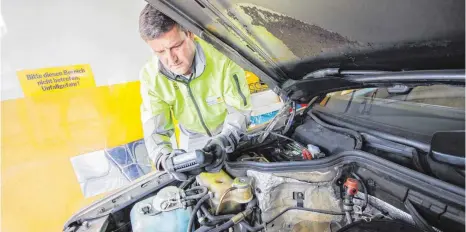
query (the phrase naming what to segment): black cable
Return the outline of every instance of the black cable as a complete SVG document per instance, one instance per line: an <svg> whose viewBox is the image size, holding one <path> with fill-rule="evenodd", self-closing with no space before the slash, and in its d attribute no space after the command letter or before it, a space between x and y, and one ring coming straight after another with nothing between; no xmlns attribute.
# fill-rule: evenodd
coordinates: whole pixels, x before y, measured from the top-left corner
<svg viewBox="0 0 466 232"><path fill-rule="evenodd" d="M303 111L301 115L303 115L305 117L309 111L310 110L312 109L312 106L314 103L319 97L317 96L313 98L312 98L305 109Z"/></svg>
<svg viewBox="0 0 466 232"><path fill-rule="evenodd" d="M289 207L287 208L275 216L271 219L266 222L266 224L268 224L276 219L285 213L290 210L298 210L311 212L324 214L335 215L345 215L345 213L343 212L329 211L327 210L315 209L300 207Z"/></svg>
<svg viewBox="0 0 466 232"><path fill-rule="evenodd" d="M314 121L323 127L327 128L328 129L347 134L351 135L356 141L355 148L356 150L360 150L362 147L363 138L362 137L358 132L350 129L339 127L328 124L324 122L311 112L310 111L309 115Z"/></svg>
<svg viewBox="0 0 466 232"><path fill-rule="evenodd" d="M286 134L289 130L290 129L295 117L296 113L296 104L293 100L291 103L291 105L292 111L285 125L285 127L282 132L282 134Z"/></svg>
<svg viewBox="0 0 466 232"><path fill-rule="evenodd" d="M282 138L290 141L293 142L302 149L306 149L306 150L308 149L304 146L300 144L300 143L293 139L284 135L279 134L274 132L271 132L269 133L275 136L280 137Z"/></svg>
<svg viewBox="0 0 466 232"><path fill-rule="evenodd" d="M356 178L361 184L364 192L364 199L363 203L364 202L362 207L361 208L362 213L366 208L368 204L368 191L366 186L364 182L356 173L352 172L352 176Z"/></svg>
<svg viewBox="0 0 466 232"><path fill-rule="evenodd" d="M203 196L197 203L193 209L193 210L190 217L188 224L188 228L187 232L192 232L192 230L197 211L198 211L203 203L211 197L210 194L206 194L208 195Z"/></svg>
<svg viewBox="0 0 466 232"><path fill-rule="evenodd" d="M405 199L407 200L404 203L405 207L410 213L417 226L418 226L423 230L429 232L435 232L435 231L423 217L419 213L409 199Z"/></svg>

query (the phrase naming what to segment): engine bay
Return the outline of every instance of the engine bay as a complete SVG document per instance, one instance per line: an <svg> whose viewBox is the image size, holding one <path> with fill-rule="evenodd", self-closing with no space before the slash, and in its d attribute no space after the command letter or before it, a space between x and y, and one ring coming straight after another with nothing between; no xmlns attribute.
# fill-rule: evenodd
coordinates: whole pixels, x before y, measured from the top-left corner
<svg viewBox="0 0 466 232"><path fill-rule="evenodd" d="M418 172L412 162L402 159L390 161L386 156L405 157L397 154L408 149L388 149L366 141L363 148L354 134L336 131L309 119L287 133L265 130L268 135L264 137L264 132L253 134L232 153L227 156L220 170L212 171L194 171L188 167L201 167L192 160L199 159L199 154L194 153L180 164L171 163L166 171L159 173L157 179L135 183L140 195L120 196L112 200L112 207L117 206L118 210L97 212L106 217L100 221L102 227L98 231L176 231L199 232L232 231L236 232L251 231L328 232L361 231L413 231L464 231L464 189ZM188 170L182 175L174 175L173 170ZM119 203L119 199L130 199L129 203ZM378 151L368 149L369 146L378 147ZM202 160L211 160L208 156L202 156ZM94 228L89 223L87 228Z"/></svg>
<svg viewBox="0 0 466 232"><path fill-rule="evenodd" d="M155 195L137 203L131 208L131 231L323 231L327 232L338 231L357 231L373 221L377 223L381 221L385 222L384 227L395 229L401 224L408 231L422 231L414 226L414 222L410 215L383 201L373 197L369 198L364 192L359 191L360 182L354 178L354 172L347 177L342 177L341 168L336 168L327 171L305 172L287 172L274 174L249 170L245 176L232 178L223 170L217 173L202 173L194 179L176 186L169 186L162 189ZM374 229L365 231L381 231L377 225L373 225Z"/></svg>

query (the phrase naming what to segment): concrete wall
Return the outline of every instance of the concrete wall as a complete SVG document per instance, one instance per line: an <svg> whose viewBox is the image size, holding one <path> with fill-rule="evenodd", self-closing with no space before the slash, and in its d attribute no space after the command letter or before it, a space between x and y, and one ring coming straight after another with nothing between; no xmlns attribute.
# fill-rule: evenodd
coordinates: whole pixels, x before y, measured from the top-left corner
<svg viewBox="0 0 466 232"><path fill-rule="evenodd" d="M138 30L138 15L145 4L143 0L131 1L127 0L121 1L101 0L97 1L87 0L76 1L66 0L2 0L2 13L7 30L7 34L3 34L1 43L2 49L2 86L1 91L3 100L24 97L16 74L17 70L59 66L74 64L90 64L94 74L97 86L120 83L137 80L139 70L150 55L150 51L139 37Z"/></svg>

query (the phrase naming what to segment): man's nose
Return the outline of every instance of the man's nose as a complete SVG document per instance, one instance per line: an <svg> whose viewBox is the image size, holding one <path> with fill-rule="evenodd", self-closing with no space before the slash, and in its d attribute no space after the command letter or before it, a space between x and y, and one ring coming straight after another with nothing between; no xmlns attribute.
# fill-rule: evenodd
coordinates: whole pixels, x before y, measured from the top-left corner
<svg viewBox="0 0 466 232"><path fill-rule="evenodd" d="M175 53L172 49L169 49L168 55L168 59L170 64L174 64L177 63L178 59L177 55Z"/></svg>

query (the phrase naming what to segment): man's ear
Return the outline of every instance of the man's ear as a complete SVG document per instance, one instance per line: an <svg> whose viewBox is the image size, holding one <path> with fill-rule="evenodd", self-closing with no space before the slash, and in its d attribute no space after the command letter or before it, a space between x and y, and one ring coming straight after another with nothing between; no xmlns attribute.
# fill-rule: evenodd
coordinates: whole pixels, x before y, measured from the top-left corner
<svg viewBox="0 0 466 232"><path fill-rule="evenodd" d="M191 32L191 31L187 31L185 32L188 38L193 39L194 39L194 33Z"/></svg>

